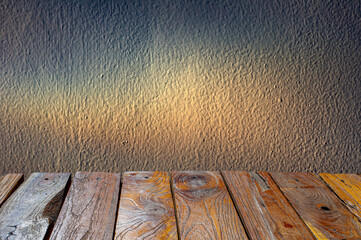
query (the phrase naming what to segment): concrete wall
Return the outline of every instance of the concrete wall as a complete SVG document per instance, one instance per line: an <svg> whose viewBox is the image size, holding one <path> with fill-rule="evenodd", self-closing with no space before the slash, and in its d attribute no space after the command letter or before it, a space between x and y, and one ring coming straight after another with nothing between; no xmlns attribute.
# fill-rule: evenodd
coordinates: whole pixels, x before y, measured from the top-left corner
<svg viewBox="0 0 361 240"><path fill-rule="evenodd" d="M0 56L0 173L44 171L102 171L196 169L218 170L223 169L284 171L342 172L361 172L361 1L298 0L271 1L183 0L76 1L42 0L1 0L0 5Z"/></svg>

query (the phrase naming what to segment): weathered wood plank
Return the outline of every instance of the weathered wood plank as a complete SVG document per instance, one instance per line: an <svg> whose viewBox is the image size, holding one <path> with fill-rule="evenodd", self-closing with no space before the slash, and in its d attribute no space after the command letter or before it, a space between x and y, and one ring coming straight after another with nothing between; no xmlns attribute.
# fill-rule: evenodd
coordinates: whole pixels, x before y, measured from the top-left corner
<svg viewBox="0 0 361 240"><path fill-rule="evenodd" d="M23 181L23 174L7 174L7 175L0 177L0 208L2 205L6 200L16 189Z"/></svg>
<svg viewBox="0 0 361 240"><path fill-rule="evenodd" d="M280 188L294 207L301 217L311 230L317 239L361 239L361 224L355 216L349 212L343 204L333 192L316 176L310 173L272 173L271 175Z"/></svg>
<svg viewBox="0 0 361 240"><path fill-rule="evenodd" d="M59 212L64 196L65 189L70 176L68 173L33 173L26 182L19 187L10 197L5 203L0 210L0 239L27 239L31 240L38 239L43 239L49 227L55 220Z"/></svg>
<svg viewBox="0 0 361 240"><path fill-rule="evenodd" d="M247 239L245 231L221 176L218 172L172 172L173 187L175 200L176 210L180 235L180 239Z"/></svg>
<svg viewBox="0 0 361 240"><path fill-rule="evenodd" d="M170 186L170 181L168 173L164 172L125 172L123 175L121 196L116 227L115 239L178 239L177 232L176 222L173 203Z"/></svg>
<svg viewBox="0 0 361 240"><path fill-rule="evenodd" d="M242 218L248 233L252 239L314 239L311 233L304 223L299 217L280 190L274 182L268 173L264 172L252 173L244 172L222 171L223 175L235 202L235 204Z"/></svg>
<svg viewBox="0 0 361 240"><path fill-rule="evenodd" d="M58 218L56 222L50 238L54 240L59 239L113 239L113 235L116 218L116 214L120 187L120 174L108 173L102 173L96 172L92 173L84 172L77 172L74 177L72 184L65 200Z"/></svg>
<svg viewBox="0 0 361 240"><path fill-rule="evenodd" d="M322 173L319 174L322 178L342 200L345 205L353 214L357 216L361 222L361 177L355 174L334 174Z"/></svg>

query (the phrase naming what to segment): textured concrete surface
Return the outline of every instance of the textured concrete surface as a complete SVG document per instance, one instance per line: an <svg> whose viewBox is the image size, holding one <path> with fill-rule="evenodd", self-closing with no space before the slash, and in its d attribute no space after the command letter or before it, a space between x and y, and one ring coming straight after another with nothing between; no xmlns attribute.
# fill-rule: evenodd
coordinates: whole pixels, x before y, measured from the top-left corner
<svg viewBox="0 0 361 240"><path fill-rule="evenodd" d="M219 169L332 172L361 172L361 1L300 0L256 1L198 0L146 1L117 1L1 0L0 5L0 56L0 174L11 172L54 171L122 171L126 170Z"/></svg>

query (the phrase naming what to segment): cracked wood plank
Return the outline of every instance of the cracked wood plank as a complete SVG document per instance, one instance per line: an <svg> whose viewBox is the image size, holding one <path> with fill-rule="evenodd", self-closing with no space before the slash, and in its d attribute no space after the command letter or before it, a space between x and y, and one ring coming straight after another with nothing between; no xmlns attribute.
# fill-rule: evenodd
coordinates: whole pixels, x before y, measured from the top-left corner
<svg viewBox="0 0 361 240"><path fill-rule="evenodd" d="M119 207L116 229L115 239L178 239L175 215L174 210L174 206L171 192L169 174L166 172L161 172L158 171L154 172L123 172L121 197Z"/></svg>
<svg viewBox="0 0 361 240"><path fill-rule="evenodd" d="M318 239L361 239L361 222L345 207L341 201L318 177L311 173L271 173L272 177L286 196L301 217L316 237Z"/></svg>
<svg viewBox="0 0 361 240"><path fill-rule="evenodd" d="M118 201L119 197L120 181L120 174L95 172L94 173L84 172L77 172L74 177L73 181L51 235L50 239L84 239L113 239L113 235Z"/></svg>
<svg viewBox="0 0 361 240"><path fill-rule="evenodd" d="M3 205L6 200L16 189L23 181L23 174L7 174L4 176L0 177L0 207Z"/></svg>
<svg viewBox="0 0 361 240"><path fill-rule="evenodd" d="M327 183L343 202L348 209L361 221L361 177L356 174L339 174L319 173L323 180Z"/></svg>
<svg viewBox="0 0 361 240"><path fill-rule="evenodd" d="M30 240L43 239L46 234L48 229L54 222L59 212L64 196L65 191L70 175L69 173L33 173L10 197L5 203L0 210L0 239L7 239L11 240L16 239L28 239Z"/></svg>
<svg viewBox="0 0 361 240"><path fill-rule="evenodd" d="M244 172L222 171L223 175L233 198L236 206L242 218L248 233L252 239L314 239L311 233L304 223L299 217L287 200L268 173L264 172L253 173Z"/></svg>
<svg viewBox="0 0 361 240"><path fill-rule="evenodd" d="M173 186L180 239L247 239L245 231L221 176L218 172L172 172Z"/></svg>

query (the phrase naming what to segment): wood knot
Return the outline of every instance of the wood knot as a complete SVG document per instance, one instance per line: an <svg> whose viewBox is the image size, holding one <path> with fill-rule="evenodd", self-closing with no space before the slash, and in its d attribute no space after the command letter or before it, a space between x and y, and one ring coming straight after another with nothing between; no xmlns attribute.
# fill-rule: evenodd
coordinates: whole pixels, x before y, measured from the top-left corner
<svg viewBox="0 0 361 240"><path fill-rule="evenodd" d="M284 222L284 226L287 228L293 228L293 225L292 225L288 223Z"/></svg>
<svg viewBox="0 0 361 240"><path fill-rule="evenodd" d="M153 181L158 176L154 173L150 172L135 172L133 173L129 173L125 175L126 179L127 179L127 183L131 185L137 185L145 183L143 182L145 181L150 182L148 181Z"/></svg>
<svg viewBox="0 0 361 240"><path fill-rule="evenodd" d="M163 215L167 213L167 209L161 204L155 203L149 203L145 206L145 210L150 213L152 214Z"/></svg>
<svg viewBox="0 0 361 240"><path fill-rule="evenodd" d="M219 180L214 174L205 172L186 172L177 174L174 178L174 186L178 191L181 194L185 197L191 200L199 200L210 196L214 194L219 191Z"/></svg>
<svg viewBox="0 0 361 240"><path fill-rule="evenodd" d="M48 218L50 223L51 223L57 218L62 202L64 194L64 190L63 190L59 192L49 201L49 202L45 207L42 214L43 217Z"/></svg>

